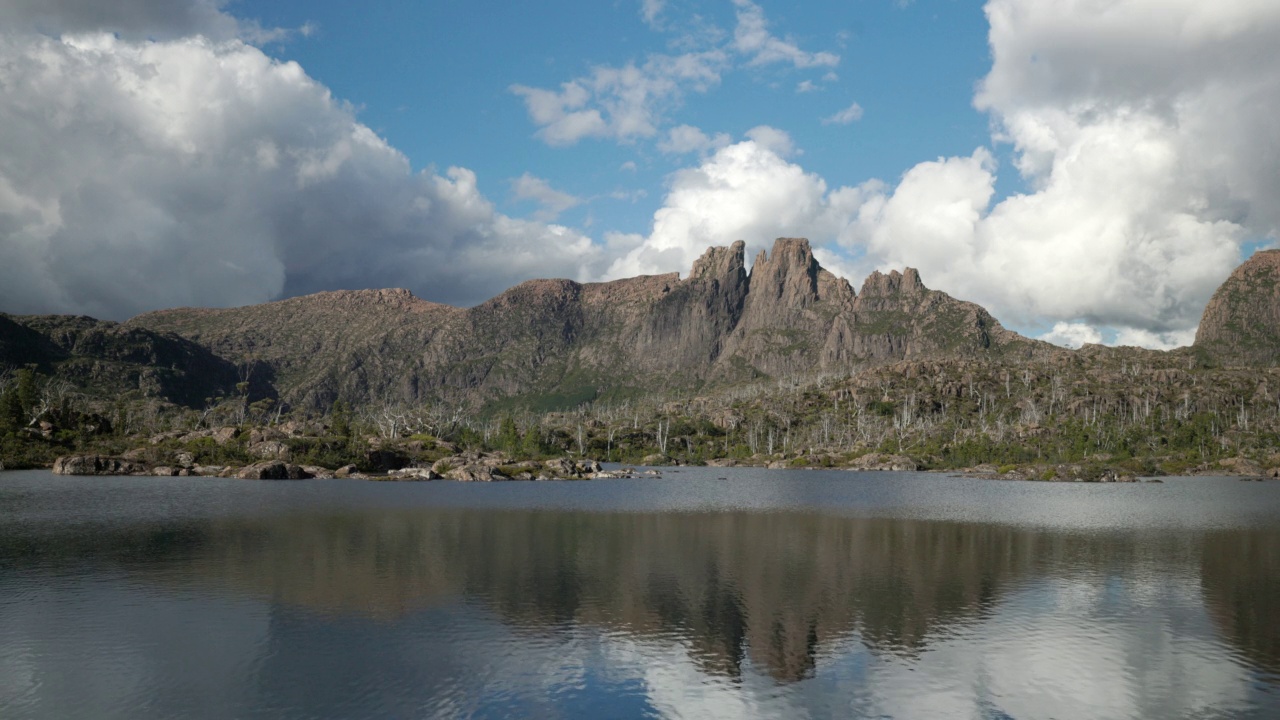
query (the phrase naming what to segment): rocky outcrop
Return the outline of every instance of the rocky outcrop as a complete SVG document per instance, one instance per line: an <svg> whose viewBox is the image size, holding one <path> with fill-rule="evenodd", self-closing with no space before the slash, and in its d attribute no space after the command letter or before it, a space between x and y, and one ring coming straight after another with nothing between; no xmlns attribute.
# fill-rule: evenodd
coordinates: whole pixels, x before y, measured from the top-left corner
<svg viewBox="0 0 1280 720"><path fill-rule="evenodd" d="M543 461L536 460L515 462L504 452L468 452L440 459L434 463L430 469L416 468L394 471L389 475L394 479L435 479L439 478L464 482L486 482L516 480L589 479L603 476L602 465L596 460L560 458Z"/></svg>
<svg viewBox="0 0 1280 720"><path fill-rule="evenodd" d="M602 466L598 461L590 460L576 460L564 458L562 459L549 460L544 463L545 472L552 478L567 479L587 479L595 477L602 472Z"/></svg>
<svg viewBox="0 0 1280 720"><path fill-rule="evenodd" d="M235 477L241 479L270 480L293 480L310 479L315 477L301 466L277 461L268 461L251 464L237 471Z"/></svg>
<svg viewBox="0 0 1280 720"><path fill-rule="evenodd" d="M53 466L52 473L59 475L77 475L100 476L146 474L151 474L151 468L145 463L123 458L98 455L78 455L58 457Z"/></svg>
<svg viewBox="0 0 1280 720"><path fill-rule="evenodd" d="M1235 270L1213 295L1206 308L1196 334L1194 347L1215 360L1229 364L1274 365L1280 357L1280 250L1257 251Z"/></svg>

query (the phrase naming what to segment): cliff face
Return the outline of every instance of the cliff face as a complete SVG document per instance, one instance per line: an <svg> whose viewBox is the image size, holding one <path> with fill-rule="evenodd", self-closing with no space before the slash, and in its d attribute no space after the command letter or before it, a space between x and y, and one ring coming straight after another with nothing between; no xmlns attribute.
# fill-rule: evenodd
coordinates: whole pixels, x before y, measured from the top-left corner
<svg viewBox="0 0 1280 720"><path fill-rule="evenodd" d="M1197 332L1194 347L1221 362L1233 364L1251 364L1272 365L1280 356L1280 250L1258 251L1233 272L1214 294L1206 308Z"/></svg>
<svg viewBox="0 0 1280 720"><path fill-rule="evenodd" d="M683 280L676 273L585 285L567 280L536 280L523 283L474 308L460 309L419 300L403 290L331 292L231 310L179 309L146 314L124 326L180 335L234 365L253 365L294 406L324 408L339 396L358 404L403 400L442 400L483 404L509 398L541 408L658 390L696 388L747 377L775 376L850 369L854 363L925 357L1055 352L1048 346L1004 330L984 309L925 288L915 270L871 275L858 295L848 282L821 268L805 239L781 238L747 270L743 242L708 249Z"/></svg>

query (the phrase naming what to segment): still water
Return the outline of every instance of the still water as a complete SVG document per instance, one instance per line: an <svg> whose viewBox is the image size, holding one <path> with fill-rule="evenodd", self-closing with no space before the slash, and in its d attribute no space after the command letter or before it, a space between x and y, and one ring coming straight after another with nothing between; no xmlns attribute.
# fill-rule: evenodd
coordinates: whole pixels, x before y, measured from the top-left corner
<svg viewBox="0 0 1280 720"><path fill-rule="evenodd" d="M1136 485L1033 484L902 474L686 468L657 479L534 484L374 483L355 481L262 482L179 478L63 478L44 472L0 473L0 718L834 717L920 718L1280 718L1280 484L1197 477Z"/></svg>

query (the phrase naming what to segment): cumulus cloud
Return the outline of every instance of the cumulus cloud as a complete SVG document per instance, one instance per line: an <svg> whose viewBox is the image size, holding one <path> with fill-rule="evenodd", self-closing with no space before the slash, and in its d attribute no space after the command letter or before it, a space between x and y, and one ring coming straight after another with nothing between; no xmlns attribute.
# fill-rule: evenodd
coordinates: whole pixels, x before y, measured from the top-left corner
<svg viewBox="0 0 1280 720"><path fill-rule="evenodd" d="M790 135L783 130L766 125L761 125L750 129L745 134L746 138L753 141L760 147L784 158L799 153Z"/></svg>
<svg viewBox="0 0 1280 720"><path fill-rule="evenodd" d="M597 275L605 262L590 239L563 227L505 217L479 193L473 172L453 167L441 174L412 172L408 160L355 120L352 112L294 63L280 63L240 40L215 41L201 37L135 42L110 35L48 36L7 33L0 40L0 218L0 307L11 312L80 312L115 319L158 307L181 305L229 306L332 288L405 286L437 301L476 302L517 281L537 275Z"/></svg>
<svg viewBox="0 0 1280 720"><path fill-rule="evenodd" d="M582 203L583 199L570 194L553 188L546 180L534 176L526 172L520 177L512 181L512 191L515 198L519 200L530 200L539 204L542 208L534 214L534 218L544 222L549 222L555 219L563 212Z"/></svg>
<svg viewBox="0 0 1280 720"><path fill-rule="evenodd" d="M791 40L779 38L770 33L762 7L748 0L733 0L736 10L736 25L734 33L734 48L740 53L748 57L748 64L754 66L766 65L776 63L788 63L796 68L833 67L839 64L839 56L829 52L808 52L801 49Z"/></svg>
<svg viewBox="0 0 1280 720"><path fill-rule="evenodd" d="M817 239L835 237L864 200L866 192L858 188L844 188L829 194L825 180L783 157L792 150L790 138L781 131L763 125L750 131L747 139L720 149L696 167L676 171L669 179L670 188L663 205L654 215L652 232L646 237L631 234L610 236L616 251L626 252L609 266L608 277L687 270L709 245L724 245L741 238L754 250L769 245L774 237L802 235Z"/></svg>
<svg viewBox="0 0 1280 720"><path fill-rule="evenodd" d="M822 119L821 122L825 125L834 124L847 125L861 119L863 115L863 109L856 101L848 107Z"/></svg>
<svg viewBox="0 0 1280 720"><path fill-rule="evenodd" d="M1102 333L1092 326L1085 323L1061 322L1056 323L1050 331L1039 336L1039 339L1061 346L1075 349L1087 344L1097 344L1103 341Z"/></svg>

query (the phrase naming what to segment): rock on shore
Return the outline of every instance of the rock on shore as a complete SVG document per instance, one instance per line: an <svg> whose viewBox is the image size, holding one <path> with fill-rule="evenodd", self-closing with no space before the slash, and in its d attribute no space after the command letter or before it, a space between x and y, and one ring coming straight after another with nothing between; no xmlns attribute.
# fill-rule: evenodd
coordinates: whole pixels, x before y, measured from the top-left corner
<svg viewBox="0 0 1280 720"><path fill-rule="evenodd" d="M150 474L151 468L144 463L117 457L98 455L78 455L59 457L53 465L53 473L60 475L81 475L96 476Z"/></svg>

